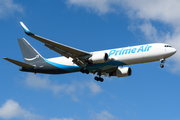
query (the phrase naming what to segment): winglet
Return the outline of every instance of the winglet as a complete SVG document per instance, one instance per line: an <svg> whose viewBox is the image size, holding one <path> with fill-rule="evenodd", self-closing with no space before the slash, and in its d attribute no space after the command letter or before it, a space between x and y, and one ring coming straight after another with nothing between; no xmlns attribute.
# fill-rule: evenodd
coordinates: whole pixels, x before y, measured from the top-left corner
<svg viewBox="0 0 180 120"><path fill-rule="evenodd" d="M20 22L21 25L24 31L27 35L35 35L31 32L30 31L26 26L25 26L23 22Z"/></svg>

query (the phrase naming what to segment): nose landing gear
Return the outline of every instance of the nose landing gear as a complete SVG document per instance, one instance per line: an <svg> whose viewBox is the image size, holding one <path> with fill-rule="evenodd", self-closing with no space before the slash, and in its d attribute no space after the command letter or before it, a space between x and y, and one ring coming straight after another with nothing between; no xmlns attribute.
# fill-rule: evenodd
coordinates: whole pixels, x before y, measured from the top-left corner
<svg viewBox="0 0 180 120"><path fill-rule="evenodd" d="M159 67L164 68L164 65L162 64L159 65L161 66Z"/></svg>
<svg viewBox="0 0 180 120"><path fill-rule="evenodd" d="M163 58L159 60L161 61L160 67L163 68L164 68L163 62L164 64L165 60L164 58Z"/></svg>

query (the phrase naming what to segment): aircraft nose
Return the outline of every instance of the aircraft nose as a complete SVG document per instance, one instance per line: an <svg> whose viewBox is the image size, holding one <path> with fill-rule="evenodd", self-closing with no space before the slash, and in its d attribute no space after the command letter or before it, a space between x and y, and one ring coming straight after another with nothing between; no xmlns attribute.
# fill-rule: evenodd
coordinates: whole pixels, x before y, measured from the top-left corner
<svg viewBox="0 0 180 120"><path fill-rule="evenodd" d="M173 55L174 54L178 51L174 48L170 48L172 49L169 49L169 53Z"/></svg>
<svg viewBox="0 0 180 120"><path fill-rule="evenodd" d="M172 52L174 55L177 51L175 48L172 48Z"/></svg>
<svg viewBox="0 0 180 120"><path fill-rule="evenodd" d="M175 54L177 51L175 48L171 47L167 47L166 49L166 53L167 57L169 57Z"/></svg>

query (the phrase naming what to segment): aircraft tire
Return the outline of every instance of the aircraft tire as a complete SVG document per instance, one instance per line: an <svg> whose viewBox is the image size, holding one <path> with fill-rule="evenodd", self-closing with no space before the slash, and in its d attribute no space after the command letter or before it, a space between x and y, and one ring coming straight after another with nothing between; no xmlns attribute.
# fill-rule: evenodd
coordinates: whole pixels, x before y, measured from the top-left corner
<svg viewBox="0 0 180 120"><path fill-rule="evenodd" d="M87 70L84 71L86 72L84 73L89 74L89 71Z"/></svg>
<svg viewBox="0 0 180 120"><path fill-rule="evenodd" d="M98 77L97 76L93 78L97 81L103 82L105 80L103 79L104 78Z"/></svg>
<svg viewBox="0 0 180 120"><path fill-rule="evenodd" d="M161 66L159 67L164 68L164 65L162 64L159 65Z"/></svg>
<svg viewBox="0 0 180 120"><path fill-rule="evenodd" d="M96 79L94 80L98 81L98 77L97 76L93 78Z"/></svg>
<svg viewBox="0 0 180 120"><path fill-rule="evenodd" d="M100 77L99 80L101 82L105 81L104 80L104 79Z"/></svg>
<svg viewBox="0 0 180 120"><path fill-rule="evenodd" d="M80 72L84 73L84 69L80 69Z"/></svg>

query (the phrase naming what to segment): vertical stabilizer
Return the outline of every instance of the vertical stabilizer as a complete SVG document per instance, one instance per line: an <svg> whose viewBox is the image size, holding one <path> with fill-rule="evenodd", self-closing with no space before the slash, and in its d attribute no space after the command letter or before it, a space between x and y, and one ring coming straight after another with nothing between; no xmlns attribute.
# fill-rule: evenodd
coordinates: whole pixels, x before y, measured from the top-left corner
<svg viewBox="0 0 180 120"><path fill-rule="evenodd" d="M43 57L27 42L24 38L19 38L18 40L21 51L24 59L25 63L32 65L36 65L39 64L39 63L44 61Z"/></svg>

